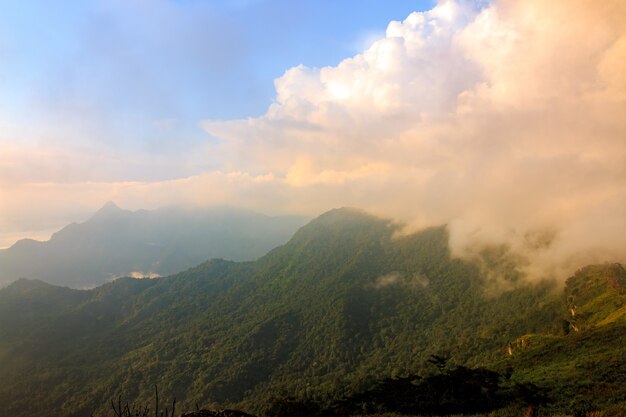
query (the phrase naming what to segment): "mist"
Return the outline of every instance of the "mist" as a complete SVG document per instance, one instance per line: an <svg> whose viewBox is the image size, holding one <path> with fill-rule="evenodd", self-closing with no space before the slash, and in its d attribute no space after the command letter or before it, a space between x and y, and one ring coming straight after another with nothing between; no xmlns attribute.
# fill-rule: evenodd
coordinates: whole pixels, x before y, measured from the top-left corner
<svg viewBox="0 0 626 417"><path fill-rule="evenodd" d="M2 184L4 231L48 215L58 217L67 207L93 209L108 199L130 209L158 207L176 202L196 206L225 203L272 213L318 214L332 207L354 206L407 223L405 234L435 225L448 224L454 256L473 257L484 247L503 245L520 260L521 271L528 277L564 277L589 262L626 261L626 30L626 3L620 0L597 2L580 0L524 1L505 0L490 2L442 1L430 11L412 14L403 21L390 22L384 37L372 43L366 50L335 65L321 68L293 67L275 80L276 98L263 116L239 120L205 120L198 122L208 135L207 143L194 152L194 158L219 159L218 168L164 181L36 182ZM81 155L68 158L80 166Z"/></svg>
<svg viewBox="0 0 626 417"><path fill-rule="evenodd" d="M208 132L223 139L220 150L260 172L273 172L288 190L301 197L310 193L320 202L352 204L408 222L408 232L432 225L449 224L453 253L462 256L473 256L486 246L503 245L523 260L525 274L532 277L562 276L587 263L626 259L626 63L626 4L612 0L601 5L586 1L526 2L498 1L481 9L472 3L446 1L425 13L413 13L403 22L391 22L384 37L361 54L344 61L334 68L292 68L276 81L277 100L264 117L242 121L204 123Z"/></svg>

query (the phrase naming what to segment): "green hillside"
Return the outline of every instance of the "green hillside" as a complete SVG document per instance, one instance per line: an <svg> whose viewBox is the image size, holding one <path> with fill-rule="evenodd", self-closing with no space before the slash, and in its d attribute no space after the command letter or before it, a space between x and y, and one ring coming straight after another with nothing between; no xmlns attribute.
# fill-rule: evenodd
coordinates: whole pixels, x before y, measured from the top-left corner
<svg viewBox="0 0 626 417"><path fill-rule="evenodd" d="M498 369L514 368L513 379L544 384L565 384L550 370L561 365L546 353L559 343L562 355L590 353L597 337L604 341L598 357L612 360L614 372L605 376L613 387L624 372L624 348L618 343L623 321L617 299L591 283L589 289L583 285L607 266L581 270L567 287L588 323L579 331L560 337L570 298L555 282L526 283L511 269L495 279L507 280L506 291L494 292L493 282L485 279L476 265L450 256L446 227L432 228L410 236L394 238L397 225L352 209L339 209L326 213L299 230L286 245L279 247L257 261L241 263L213 260L174 276L151 280L120 279L90 291L72 290L21 280L0 291L0 402L7 416L108 416L108 401L120 395L146 403L151 401L155 382L166 397L177 397L181 411L220 403L262 414L275 396L311 399L323 403L369 390L379 379L434 372L428 360L432 354L447 356L449 367L492 365ZM506 345L529 333L555 336L537 336L538 345L507 357ZM600 405L610 404L614 390L588 397ZM566 403L560 396L553 401L558 407ZM610 308L600 300L610 300Z"/></svg>
<svg viewBox="0 0 626 417"><path fill-rule="evenodd" d="M549 390L554 403L553 408L588 411L620 404L626 410L626 272L620 264L606 264L585 267L567 280L563 297L564 305L562 322L563 332L559 335L532 334L526 335L514 342L513 355L498 365L514 367L517 380L532 382Z"/></svg>

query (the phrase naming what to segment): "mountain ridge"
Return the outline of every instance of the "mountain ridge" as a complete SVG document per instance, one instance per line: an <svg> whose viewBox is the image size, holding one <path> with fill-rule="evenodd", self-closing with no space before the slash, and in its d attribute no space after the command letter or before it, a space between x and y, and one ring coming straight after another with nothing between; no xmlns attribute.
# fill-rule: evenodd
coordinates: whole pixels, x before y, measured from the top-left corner
<svg viewBox="0 0 626 417"><path fill-rule="evenodd" d="M53 234L48 241L21 240L11 247L0 251L0 284L5 284L22 277L39 279L48 282L80 288L93 287L117 277L134 274L151 276L172 274L200 263L211 257L221 257L236 260L254 260L285 241L304 223L304 218L293 216L271 217L247 210L220 206L203 209L190 209L171 207L150 211L146 210L132 211L122 209L110 201L84 223L72 223Z"/></svg>
<svg viewBox="0 0 626 417"><path fill-rule="evenodd" d="M379 379L431 371L426 360L434 353L448 356L451 365L517 367L512 377L522 381L541 381L542 372L532 354L506 356L506 344L530 333L561 336L567 306L556 282L519 283L516 287L499 294L487 294L488 282L477 265L450 256L446 227L431 228L409 236L393 237L397 227L386 220L340 210L322 215L301 229L286 243L253 262L236 262L214 259L175 275L151 280L121 279L92 290L70 292L51 306L45 293L36 295L42 307L20 326L0 320L0 379L12 382L0 387L0 401L13 416L41 415L70 416L93 412L97 416L105 416L107 401L120 395L149 403L155 382L166 393L179 399L182 409L191 409L196 405L219 403L261 413L276 393L322 401L362 392ZM612 337L622 328L619 322L598 337L607 342L598 357L618 357L624 352ZM16 312L0 293L0 317L16 317ZM584 386L568 384L568 393L579 396ZM574 410L560 397L554 400L561 410ZM606 404L609 400L605 394L592 398L595 404ZM23 393L39 392L36 403ZM26 369L39 369L36 379ZM626 394L616 388L617 400ZM564 384L563 380L552 378L551 383ZM563 344L582 336L572 335ZM57 380L62 388L50 388ZM608 377L617 378L614 370Z"/></svg>

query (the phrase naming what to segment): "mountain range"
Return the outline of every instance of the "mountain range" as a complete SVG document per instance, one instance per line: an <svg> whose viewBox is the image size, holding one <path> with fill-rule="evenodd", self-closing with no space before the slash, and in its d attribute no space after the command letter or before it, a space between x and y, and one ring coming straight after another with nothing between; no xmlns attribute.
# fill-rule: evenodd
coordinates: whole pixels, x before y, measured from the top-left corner
<svg viewBox="0 0 626 417"><path fill-rule="evenodd" d="M626 405L626 272L620 264L592 265L575 272L565 284L549 280L530 282L507 270L497 277L472 262L450 256L446 226L435 227L407 236L397 236L399 224L352 209L333 209L299 229L288 242L255 261L241 262L212 259L178 274L149 280L122 278L87 291L65 288L22 278L0 291L0 403L6 416L110 416L109 400L121 397L148 404L152 399L156 383L164 396L178 398L177 409L188 410L219 405L239 408L268 417L277 397L328 404L342 398L358 398L382 380L444 372L432 364L432 358L444 358L445 367L491 368L516 386L532 386L546 394L545 410L557 413L577 413ZM507 280L506 285L494 285L493 279Z"/></svg>
<svg viewBox="0 0 626 417"><path fill-rule="evenodd" d="M0 287L20 278L38 279L48 283L78 288L93 287L122 276L148 277L163 276L179 272L211 258L221 258L238 261L255 260L276 246L285 243L297 229L307 221L304 217L284 216L272 217L246 210L229 207L216 207L193 209L170 207L150 211L146 210L130 211L121 209L110 201L84 223L72 223L54 234L49 241L43 242L27 239L21 240L8 249L0 250Z"/></svg>

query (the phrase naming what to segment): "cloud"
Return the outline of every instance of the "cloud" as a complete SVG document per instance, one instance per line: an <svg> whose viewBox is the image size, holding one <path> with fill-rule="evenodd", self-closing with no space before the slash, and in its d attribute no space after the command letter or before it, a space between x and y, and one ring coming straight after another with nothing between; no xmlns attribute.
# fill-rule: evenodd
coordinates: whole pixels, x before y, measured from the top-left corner
<svg viewBox="0 0 626 417"><path fill-rule="evenodd" d="M228 203L264 211L315 214L332 207L350 205L406 221L410 230L448 223L455 255L474 257L484 247L505 244L516 259L525 259L523 269L529 276L564 276L587 262L626 261L626 68L626 2L609 0L600 3L583 0L468 2L442 1L430 11L410 14L403 22L390 22L385 35L365 50L333 67L311 68L297 65L275 81L276 99L263 116L241 120L205 120L200 125L217 141L193 150L192 164L200 167L202 158L220 163L202 174L170 180L94 182L47 183L26 174L10 195L22 195L14 202L1 201L3 213L21 218L24 224L37 217L35 211L23 210L24 202L45 206L49 196L65 202L81 201L85 209L111 199L128 208L148 208L172 203L205 204ZM156 161L155 168L168 162Z"/></svg>
<svg viewBox="0 0 626 417"><path fill-rule="evenodd" d="M128 276L135 279L154 279L159 278L162 276L158 274L153 272L147 272L135 271L127 274L127 276Z"/></svg>
<svg viewBox="0 0 626 417"><path fill-rule="evenodd" d="M426 276L418 274L409 275L398 271L394 271L380 276L370 285L371 288L380 289L391 287L396 287L413 290L423 289L429 286L430 282Z"/></svg>
<svg viewBox="0 0 626 417"><path fill-rule="evenodd" d="M597 4L588 1L520 2L502 0L479 9L466 2L442 1L432 11L411 14L404 22L391 22L384 37L360 54L329 68L294 67L276 81L277 99L263 117L237 121L206 121L202 125L210 134L223 140L215 149L226 159L226 166L243 167L255 173L271 173L277 181L288 185L290 198L299 198L303 187L321 201L356 205L406 220L415 228L442 223L450 224L454 253L466 255L485 245L507 243L513 251L531 259L526 271L534 275L558 274L590 261L617 259L626 261L626 222L623 214L626 203L626 76L624 60L626 49L626 4L617 0ZM528 236L553 234L549 243L539 246L528 243Z"/></svg>

